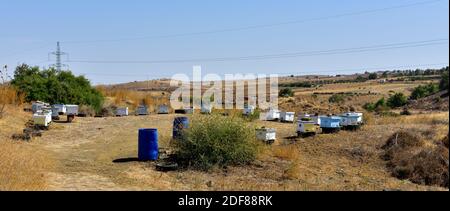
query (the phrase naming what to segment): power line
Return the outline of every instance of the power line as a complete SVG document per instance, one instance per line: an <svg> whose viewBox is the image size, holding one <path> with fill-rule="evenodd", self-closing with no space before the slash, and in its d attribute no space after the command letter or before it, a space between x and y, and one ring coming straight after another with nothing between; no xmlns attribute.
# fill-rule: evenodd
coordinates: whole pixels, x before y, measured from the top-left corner
<svg viewBox="0 0 450 211"><path fill-rule="evenodd" d="M312 18L300 20L281 22L269 24L264 24L248 26L232 28L215 30L198 32L185 33L175 34L171 34L155 36L146 36L130 38L114 39L95 40L75 41L66 41L62 43L69 44L94 43L107 42L117 42L138 40L151 39L171 38L176 37L193 36L229 32L249 30L263 28L267 28L280 26L287 25L297 24L309 22L326 20L339 18L346 17L357 16L367 14L373 14L387 11L400 9L412 7L440 2L445 0L431 0L427 1L424 1L413 3L381 8L368 10L356 11L358 12L345 13L328 16Z"/></svg>
<svg viewBox="0 0 450 211"><path fill-rule="evenodd" d="M22 54L26 52L29 52L42 49L47 47L51 45L50 44L46 44L35 48L30 48L25 50L19 51L17 51L13 53L2 56L0 57L2 58L6 58L17 55Z"/></svg>
<svg viewBox="0 0 450 211"><path fill-rule="evenodd" d="M103 60L68 60L67 63L87 63L110 64L151 64L174 63L182 63L205 62L220 62L233 61L256 60L264 60L273 59L290 58L297 57L330 55L345 54L367 52L388 50L397 49L412 48L428 46L435 45L439 45L448 43L448 39L433 39L435 40L430 40L411 42L395 43L351 48L337 49L317 51L300 52L279 54L259 55L255 56L233 57L211 58L186 59L168 60L139 61L120 61L116 60L112 61Z"/></svg>

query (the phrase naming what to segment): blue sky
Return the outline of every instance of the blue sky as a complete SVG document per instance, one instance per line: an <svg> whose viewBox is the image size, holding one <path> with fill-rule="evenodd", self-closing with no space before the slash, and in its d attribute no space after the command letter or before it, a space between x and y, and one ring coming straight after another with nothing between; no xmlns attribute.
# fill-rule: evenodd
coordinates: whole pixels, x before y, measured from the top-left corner
<svg viewBox="0 0 450 211"><path fill-rule="evenodd" d="M6 64L12 69L19 63L25 62L32 65L47 66L54 62L48 60L48 53L55 50L57 40L61 42L63 51L68 53L71 61L81 60L96 61L135 61L188 60L202 58L240 57L351 48L449 38L449 2L445 0L357 15L354 13L413 4L427 0L309 0L131 0L127 1L109 0L86 1L88 0L67 1L45 0L0 0L0 64ZM170 77L176 73L191 73L193 65L202 65L204 73L216 73L222 75L228 73L264 73L269 74L282 73L303 74L307 73L334 74L361 72L375 68L393 67L414 68L440 67L448 64L449 49L448 40L443 44L415 47L329 55L320 55L261 60L213 62L201 61L178 63L115 64L107 63L85 63L67 62L74 74L84 74L95 84L106 84L165 77ZM259 25L267 25L302 20L308 21L242 30L169 37L163 36L213 31ZM355 14L346 16L330 17L341 14ZM331 17L319 20L310 19Z"/></svg>

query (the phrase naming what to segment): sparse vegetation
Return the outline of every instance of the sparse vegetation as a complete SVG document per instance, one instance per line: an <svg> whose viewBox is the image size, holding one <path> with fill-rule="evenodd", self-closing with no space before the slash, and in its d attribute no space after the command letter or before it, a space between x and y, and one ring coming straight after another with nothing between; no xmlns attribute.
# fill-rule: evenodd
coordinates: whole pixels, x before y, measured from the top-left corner
<svg viewBox="0 0 450 211"><path fill-rule="evenodd" d="M401 131L394 134L383 147L385 151L384 159L388 161L388 166L391 170L393 175L394 176L400 179L408 179L415 183L426 185L436 185L449 188L449 150L441 145L439 145L432 147L426 147L425 141L420 138L423 136L415 132L411 132Z"/></svg>
<svg viewBox="0 0 450 211"><path fill-rule="evenodd" d="M185 135L185 139L176 144L177 150L176 149L177 158L181 162L190 167L202 170L208 170L214 167L225 167L231 165L244 165L253 161L256 157L258 149L255 139L255 130L239 118L226 117L215 115L210 116L198 116L193 119L189 128Z"/></svg>

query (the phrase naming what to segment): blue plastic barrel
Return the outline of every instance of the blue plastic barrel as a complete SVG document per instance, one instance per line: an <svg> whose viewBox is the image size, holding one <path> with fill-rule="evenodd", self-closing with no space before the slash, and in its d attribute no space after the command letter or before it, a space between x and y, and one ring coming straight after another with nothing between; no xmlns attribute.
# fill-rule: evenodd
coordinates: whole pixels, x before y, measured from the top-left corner
<svg viewBox="0 0 450 211"><path fill-rule="evenodd" d="M186 117L176 117L173 124L173 137L174 139L178 139L182 138L183 134L183 130L189 128L189 119Z"/></svg>
<svg viewBox="0 0 450 211"><path fill-rule="evenodd" d="M158 130L156 129L140 129L139 131L138 152L138 159L141 161L153 161L157 160L159 155L158 138Z"/></svg>

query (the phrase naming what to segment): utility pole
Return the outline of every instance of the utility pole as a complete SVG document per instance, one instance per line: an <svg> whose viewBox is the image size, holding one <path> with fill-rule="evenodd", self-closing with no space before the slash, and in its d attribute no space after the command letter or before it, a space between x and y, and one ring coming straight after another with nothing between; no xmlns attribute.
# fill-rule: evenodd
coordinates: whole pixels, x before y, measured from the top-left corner
<svg viewBox="0 0 450 211"><path fill-rule="evenodd" d="M56 57L56 63L52 65L52 66L56 68L57 71L61 71L62 69L62 67L67 67L67 65L63 64L62 64L61 60L61 56L65 55L69 55L66 53L61 51L60 44L60 42L57 42L57 47L56 51L51 53L53 55Z"/></svg>

